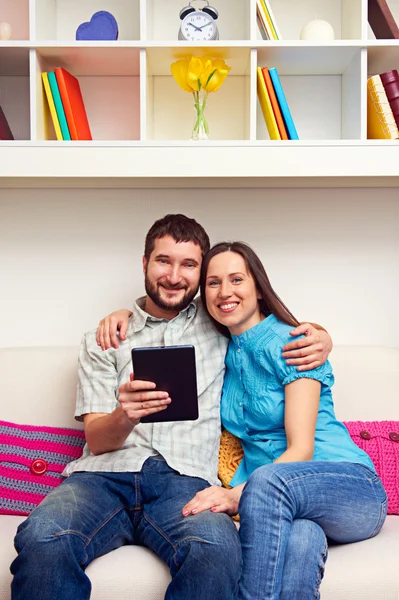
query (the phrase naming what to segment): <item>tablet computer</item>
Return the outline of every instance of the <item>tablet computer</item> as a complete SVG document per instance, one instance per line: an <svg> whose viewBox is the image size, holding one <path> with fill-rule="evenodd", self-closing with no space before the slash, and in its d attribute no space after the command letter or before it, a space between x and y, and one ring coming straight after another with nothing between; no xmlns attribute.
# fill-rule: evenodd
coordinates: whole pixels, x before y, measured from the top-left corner
<svg viewBox="0 0 399 600"><path fill-rule="evenodd" d="M195 357L195 350L193 345L184 345L180 346L172 346L135 348L131 350L134 376L135 380L151 381L156 384L156 390L168 392L172 401L166 409L143 417L140 422L144 423L195 420L199 418Z"/></svg>

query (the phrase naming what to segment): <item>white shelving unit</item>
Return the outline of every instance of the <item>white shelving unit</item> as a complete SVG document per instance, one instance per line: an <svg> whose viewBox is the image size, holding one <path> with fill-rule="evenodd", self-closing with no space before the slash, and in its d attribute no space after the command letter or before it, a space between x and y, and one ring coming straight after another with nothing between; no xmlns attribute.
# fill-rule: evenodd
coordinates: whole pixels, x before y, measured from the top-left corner
<svg viewBox="0 0 399 600"><path fill-rule="evenodd" d="M256 23L256 0L211 0L219 11L220 41L205 43L202 48L178 41L179 13L186 0L105 0L99 5L97 0L0 0L0 19L11 23L14 35L10 41L0 41L0 101L15 137L13 142L0 142L0 184L7 185L16 180L64 178L79 181L83 178L164 178L169 181L181 177L223 178L227 181L238 177L260 179L330 177L338 180L344 177L367 178L374 177L399 178L398 142L366 140L366 80L370 75L399 67L399 40L374 40L367 21L367 0L269 0L284 39L280 41L261 41ZM220 90L209 97L207 111L212 141L199 143L189 142L194 116L192 97L179 88L170 73L170 64L182 56L203 53L223 57L231 67L231 72ZM79 78L93 136L93 142L55 142L55 136L39 74L61 65ZM300 139L299 143L270 141L256 96L256 69L258 65L278 68ZM99 9L111 11L120 26L117 42L75 42L75 33L78 26ZM326 44L302 42L299 37L302 26L313 18L326 19L334 26L336 41ZM391 0L392 13L399 19L399 0Z"/></svg>

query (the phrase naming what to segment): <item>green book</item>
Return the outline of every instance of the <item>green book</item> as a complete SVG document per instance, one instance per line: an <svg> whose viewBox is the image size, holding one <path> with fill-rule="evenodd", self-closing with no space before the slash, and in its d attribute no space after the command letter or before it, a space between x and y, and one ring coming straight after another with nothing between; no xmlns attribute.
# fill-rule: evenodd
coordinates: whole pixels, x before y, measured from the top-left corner
<svg viewBox="0 0 399 600"><path fill-rule="evenodd" d="M52 94L57 113L62 134L64 140L71 140L71 138L66 118L64 109L61 98L55 73L53 72L48 72L48 79L51 89Z"/></svg>

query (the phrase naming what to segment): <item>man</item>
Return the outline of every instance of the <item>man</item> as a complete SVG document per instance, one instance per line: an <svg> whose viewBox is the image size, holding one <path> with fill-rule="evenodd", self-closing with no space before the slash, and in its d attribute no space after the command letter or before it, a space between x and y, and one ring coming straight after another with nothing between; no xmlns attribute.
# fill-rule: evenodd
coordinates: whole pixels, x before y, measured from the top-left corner
<svg viewBox="0 0 399 600"><path fill-rule="evenodd" d="M95 332L86 333L82 341L79 363L79 379L75 417L84 421L87 444L81 459L69 464L65 471L67 479L43 501L19 527L15 540L18 555L12 564L12 600L49 600L88 600L92 586L84 570L93 559L125 544L139 544L149 547L168 564L173 578L164 597L169 600L230 600L236 598L241 561L241 550L237 530L227 514L207 512L183 518L182 508L197 492L217 483L217 467L220 432L219 401L224 371L224 358L227 341L215 331L200 303L193 301L198 289L202 258L209 248L209 239L203 228L193 220L181 215L168 215L155 223L147 234L143 262L146 296L137 301L123 342L104 353L98 346ZM154 384L134 380L131 374L130 348L137 346L193 344L196 350L200 418L195 422L140 424L141 417L165 409L171 400L165 392L153 391ZM320 334L326 341L321 345L320 354L328 355L329 335ZM314 356L314 335L306 339L308 355ZM307 324L303 329L312 333L313 329Z"/></svg>

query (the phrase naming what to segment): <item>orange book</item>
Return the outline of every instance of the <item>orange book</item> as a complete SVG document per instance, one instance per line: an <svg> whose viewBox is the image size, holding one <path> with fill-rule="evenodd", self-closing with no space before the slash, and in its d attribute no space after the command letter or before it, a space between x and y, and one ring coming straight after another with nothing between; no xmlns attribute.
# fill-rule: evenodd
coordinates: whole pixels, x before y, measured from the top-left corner
<svg viewBox="0 0 399 600"><path fill-rule="evenodd" d="M92 140L91 133L78 79L63 68L55 68L55 73L69 130L72 140Z"/></svg>
<svg viewBox="0 0 399 600"><path fill-rule="evenodd" d="M282 140L287 140L289 139L279 105L269 73L267 67L262 68L262 72L270 99L275 116L279 132Z"/></svg>

